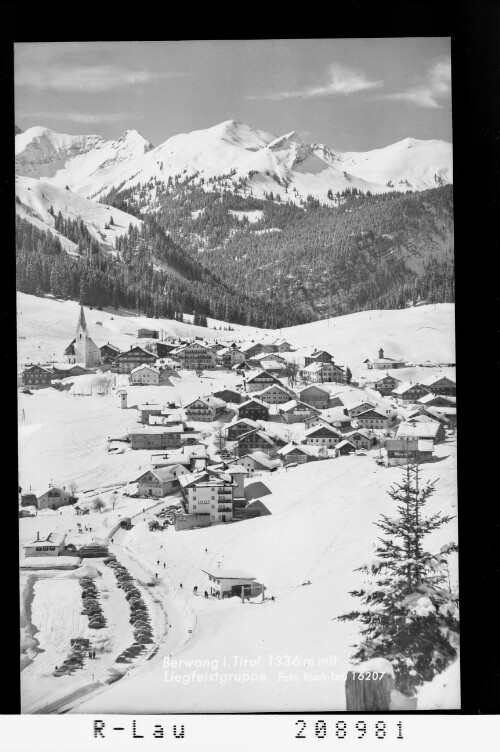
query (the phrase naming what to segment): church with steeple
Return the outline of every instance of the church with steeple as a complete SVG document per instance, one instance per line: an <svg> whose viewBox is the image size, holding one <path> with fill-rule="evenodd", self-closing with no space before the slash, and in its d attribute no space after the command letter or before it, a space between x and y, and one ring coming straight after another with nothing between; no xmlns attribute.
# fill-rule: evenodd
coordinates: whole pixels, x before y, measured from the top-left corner
<svg viewBox="0 0 500 752"><path fill-rule="evenodd" d="M76 332L76 336L64 352L65 357L68 363L73 364L77 363L83 365L88 368L99 365L101 361L101 355L99 347L93 341L90 337L84 314L83 304L80 304L80 312Z"/></svg>

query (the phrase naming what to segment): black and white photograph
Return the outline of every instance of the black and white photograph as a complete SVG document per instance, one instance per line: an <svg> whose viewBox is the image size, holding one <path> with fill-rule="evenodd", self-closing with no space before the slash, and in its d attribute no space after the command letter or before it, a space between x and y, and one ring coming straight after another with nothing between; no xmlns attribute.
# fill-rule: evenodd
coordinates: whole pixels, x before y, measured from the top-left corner
<svg viewBox="0 0 500 752"><path fill-rule="evenodd" d="M22 714L128 714L453 711L461 709L457 460L457 424L451 39L441 36L352 38L223 40L18 42L14 45L19 545L21 710Z"/></svg>

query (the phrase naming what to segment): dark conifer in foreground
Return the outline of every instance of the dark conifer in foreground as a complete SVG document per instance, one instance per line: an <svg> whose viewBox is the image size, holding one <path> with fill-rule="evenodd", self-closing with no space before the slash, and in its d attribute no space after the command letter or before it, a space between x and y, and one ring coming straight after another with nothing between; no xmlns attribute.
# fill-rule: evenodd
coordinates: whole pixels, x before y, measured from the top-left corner
<svg viewBox="0 0 500 752"><path fill-rule="evenodd" d="M436 513L425 517L423 511L426 503L434 491L434 482L419 486L419 467L407 465L404 478L388 492L397 505L396 516L381 515L381 520L375 524L383 532L375 551L376 559L356 570L367 575L368 585L349 594L362 600L362 608L338 617L339 621L358 621L362 624L361 639L351 659L357 664L376 657L382 657L390 661L395 668L396 689L408 696L414 695L419 686L444 670L457 654L459 637L458 597L451 589L448 574L448 555L458 549L455 544L444 545L436 555L425 550L425 537L450 521L452 517Z"/></svg>

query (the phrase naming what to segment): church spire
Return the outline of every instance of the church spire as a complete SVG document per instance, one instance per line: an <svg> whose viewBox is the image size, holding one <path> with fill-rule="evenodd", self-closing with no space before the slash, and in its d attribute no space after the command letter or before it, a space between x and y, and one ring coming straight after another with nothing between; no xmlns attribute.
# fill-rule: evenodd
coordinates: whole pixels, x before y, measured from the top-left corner
<svg viewBox="0 0 500 752"><path fill-rule="evenodd" d="M84 313L83 305L81 302L80 307L80 313L77 328L77 332L81 327L84 331L88 331Z"/></svg>

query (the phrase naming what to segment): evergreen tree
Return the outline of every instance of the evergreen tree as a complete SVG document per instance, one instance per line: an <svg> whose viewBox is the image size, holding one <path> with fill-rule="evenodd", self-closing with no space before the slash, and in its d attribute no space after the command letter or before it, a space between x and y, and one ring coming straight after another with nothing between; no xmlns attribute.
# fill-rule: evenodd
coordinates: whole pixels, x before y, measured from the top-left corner
<svg viewBox="0 0 500 752"><path fill-rule="evenodd" d="M352 380L352 374L351 370L347 365L346 369L345 378L346 384L350 384Z"/></svg>
<svg viewBox="0 0 500 752"><path fill-rule="evenodd" d="M392 663L395 669L396 689L408 696L414 695L416 689L442 671L457 655L459 626L458 617L458 596L452 592L448 576L448 555L458 549L455 544L446 545L435 555L424 549L424 538L450 521L452 517L436 513L426 517L423 512L426 503L435 490L433 482L419 486L419 466L408 464L402 482L394 485L388 493L397 505L396 516L381 515L381 520L375 524L383 532L375 551L376 559L356 570L366 574L369 582L366 587L350 592L352 596L361 599L364 608L337 617L341 621L359 621L363 625L361 631L362 639L351 658L356 664L377 657L384 657Z"/></svg>

